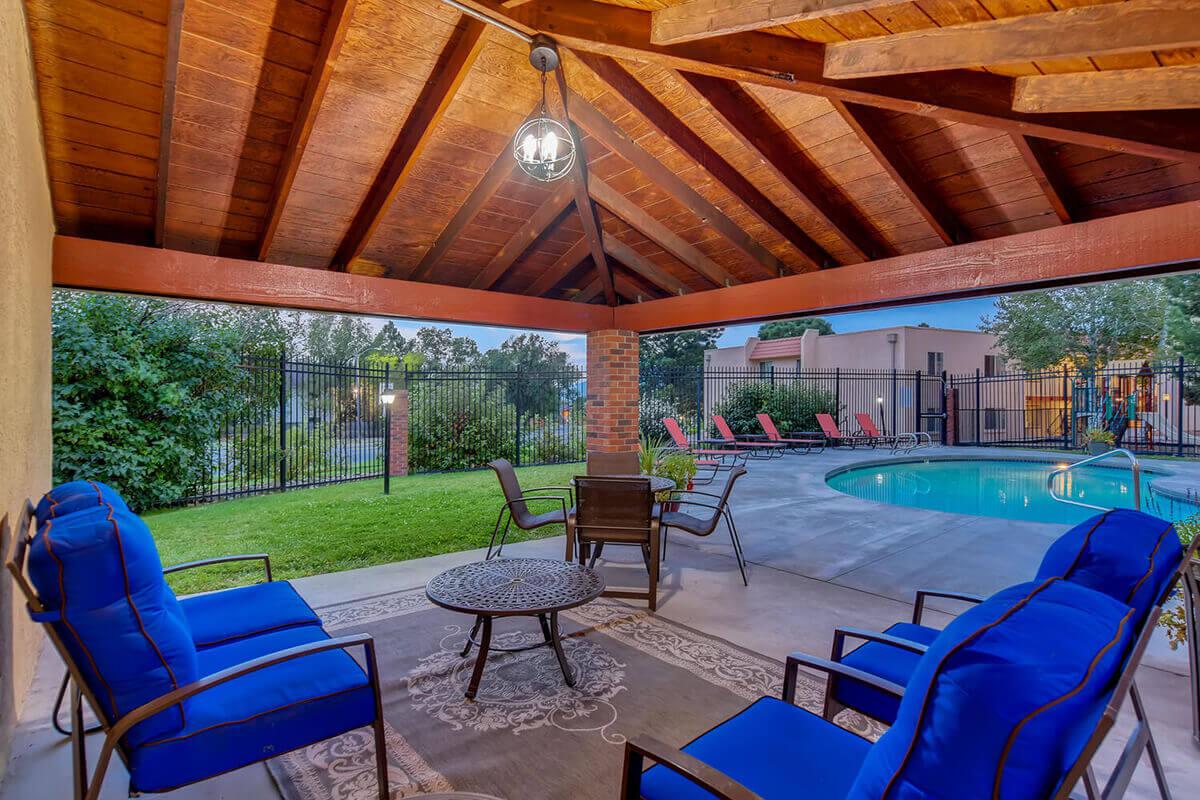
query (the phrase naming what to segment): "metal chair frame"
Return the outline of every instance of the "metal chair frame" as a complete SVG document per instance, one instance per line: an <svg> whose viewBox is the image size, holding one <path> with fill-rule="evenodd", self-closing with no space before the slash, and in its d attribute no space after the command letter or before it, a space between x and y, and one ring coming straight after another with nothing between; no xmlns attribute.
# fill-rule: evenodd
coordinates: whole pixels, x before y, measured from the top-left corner
<svg viewBox="0 0 1200 800"><path fill-rule="evenodd" d="M525 488L518 486L520 493L514 497L509 497L505 494L505 502L501 507L489 541L485 560L500 556L510 528L514 524L522 530L534 530L548 524L567 524L569 516L569 509L574 506L574 497L572 488L568 486L552 486ZM529 504L540 501L550 501L559 503L562 513L562 522L550 522L530 527L524 526L512 512L513 506L519 503ZM502 493L505 493L504 483L500 478L500 468L494 460L488 464L497 475ZM561 495L537 495L537 492L566 492L565 498Z"/></svg>
<svg viewBox="0 0 1200 800"><path fill-rule="evenodd" d="M746 473L745 467L739 472L735 472L730 476L726 492L721 494L694 490L672 490L670 499L666 502L707 508L716 512L712 520L712 527L706 533L686 528L678 528L695 536L706 537L714 533L722 518L726 522L735 556L745 586L748 586L745 556L729 502L733 482ZM662 562L666 561L668 538L668 532L671 526L661 522L664 513L660 505L660 517L662 548ZM717 500L716 504L690 499L691 495L696 495Z"/></svg>
<svg viewBox="0 0 1200 800"><path fill-rule="evenodd" d="M638 546L641 550L648 574L648 587L645 592L622 589L605 589L603 596L647 600L650 611L657 611L657 586L660 578L659 557L661 531L660 526L661 509L656 513L652 504L648 527L636 527L606 524L579 526L577 518L577 509L570 512L566 549L568 561L577 554L579 564L593 568L605 545L624 546ZM647 542L594 539L580 535L581 528L585 530L594 527L600 530L642 532L646 534ZM600 483L606 482L621 483L641 482L646 484L646 493L650 493L649 480L623 477L585 476L583 480ZM591 545L595 543L595 552L591 553Z"/></svg>

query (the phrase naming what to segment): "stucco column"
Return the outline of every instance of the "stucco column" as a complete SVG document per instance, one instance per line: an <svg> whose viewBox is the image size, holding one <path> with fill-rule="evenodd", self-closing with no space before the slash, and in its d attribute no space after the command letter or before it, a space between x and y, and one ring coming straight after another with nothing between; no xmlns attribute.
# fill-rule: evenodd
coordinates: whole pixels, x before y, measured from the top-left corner
<svg viewBox="0 0 1200 800"><path fill-rule="evenodd" d="M398 389L390 413L390 457L388 466L390 475L394 477L405 476L409 475L408 440L409 422L409 392L405 389Z"/></svg>
<svg viewBox="0 0 1200 800"><path fill-rule="evenodd" d="M590 332L587 337L587 390L586 409L587 431L586 441L588 453L636 452L638 448L639 428L639 386L638 382L639 336L635 331L608 329Z"/></svg>

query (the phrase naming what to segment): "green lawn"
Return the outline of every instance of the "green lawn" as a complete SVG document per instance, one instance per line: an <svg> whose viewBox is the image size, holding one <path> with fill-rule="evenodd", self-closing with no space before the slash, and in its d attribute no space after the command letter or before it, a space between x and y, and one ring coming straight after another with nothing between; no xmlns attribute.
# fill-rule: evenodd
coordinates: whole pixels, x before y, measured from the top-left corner
<svg viewBox="0 0 1200 800"><path fill-rule="evenodd" d="M148 513L144 517L156 539L164 565L229 554L269 552L275 577L284 579L346 570L486 546L503 499L495 476L491 469L471 472L412 476L392 480L390 496L383 496L381 479L232 500L199 506ZM171 583L178 593L187 593L244 584L262 574L258 561L242 565L208 567L172 576ZM564 485L584 468L581 463L518 469L522 486ZM562 526L547 527L530 535L513 528L508 541L559 535Z"/></svg>

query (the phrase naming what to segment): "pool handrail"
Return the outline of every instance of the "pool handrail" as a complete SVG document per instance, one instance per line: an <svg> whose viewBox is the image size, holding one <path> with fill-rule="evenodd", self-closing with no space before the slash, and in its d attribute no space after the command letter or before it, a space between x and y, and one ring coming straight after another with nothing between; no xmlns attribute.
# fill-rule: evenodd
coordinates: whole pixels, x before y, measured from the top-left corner
<svg viewBox="0 0 1200 800"><path fill-rule="evenodd" d="M1123 448L1115 448L1105 452L1070 464L1052 471L1047 478L1047 489L1052 499L1059 502L1095 510L1106 511L1110 509L1092 504L1077 501L1061 496L1055 491L1054 482L1056 477L1067 473L1077 468L1097 463L1117 455L1123 455L1129 460L1133 479L1133 486L1134 508L1139 511L1141 507L1141 469L1139 460L1130 450Z"/></svg>

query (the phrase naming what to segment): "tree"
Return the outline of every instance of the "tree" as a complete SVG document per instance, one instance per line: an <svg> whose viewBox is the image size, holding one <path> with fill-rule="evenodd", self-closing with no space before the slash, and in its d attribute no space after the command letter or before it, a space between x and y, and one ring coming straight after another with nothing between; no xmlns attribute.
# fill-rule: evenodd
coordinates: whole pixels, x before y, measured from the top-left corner
<svg viewBox="0 0 1200 800"><path fill-rule="evenodd" d="M560 347L559 343L537 334L522 334L505 340L498 348L491 349L482 355L480 365L483 369L510 374L510 378L500 380L495 383L503 386L510 402L524 414L550 415L558 412L561 405L570 403L573 389L582 377L582 372L571 365L568 354Z"/></svg>
<svg viewBox="0 0 1200 800"><path fill-rule="evenodd" d="M412 350L413 344L401 334L395 323L389 319L376 335L371 344L372 349L381 355L394 357L398 361Z"/></svg>
<svg viewBox="0 0 1200 800"><path fill-rule="evenodd" d="M723 328L712 329L645 336L641 337L639 349L641 368L701 367L704 362L704 351L715 348L718 340L724 332Z"/></svg>
<svg viewBox="0 0 1200 800"><path fill-rule="evenodd" d="M1173 352L1193 364L1200 362L1200 275L1193 274L1166 279L1165 284L1168 300L1168 306L1165 339ZM1183 395L1189 404L1200 404L1200 384L1193 381L1185 381Z"/></svg>
<svg viewBox="0 0 1200 800"><path fill-rule="evenodd" d="M759 328L757 335L761 340L769 340L799 336L803 335L804 331L811 329L815 329L822 335L834 334L833 325L823 318L817 317L775 321L766 323Z"/></svg>
<svg viewBox="0 0 1200 800"><path fill-rule="evenodd" d="M1124 282L998 297L996 315L982 318L981 329L996 335L1007 358L1019 361L1023 368L1037 370L1065 364L1078 369L1098 369L1114 359L1151 358L1159 348L1166 308L1165 295L1160 284L1150 281Z"/></svg>
<svg viewBox="0 0 1200 800"><path fill-rule="evenodd" d="M314 314L307 319L304 332L304 350L307 357L315 363L340 365L354 362L359 356L370 348L374 339L369 326L364 320L358 317L338 314Z"/></svg>
<svg viewBox="0 0 1200 800"><path fill-rule="evenodd" d="M411 351L422 357L422 368L429 370L443 370L448 369L459 370L477 368L480 358L480 352L475 341L467 337L456 337L450 328L427 327L420 328L412 341Z"/></svg>

